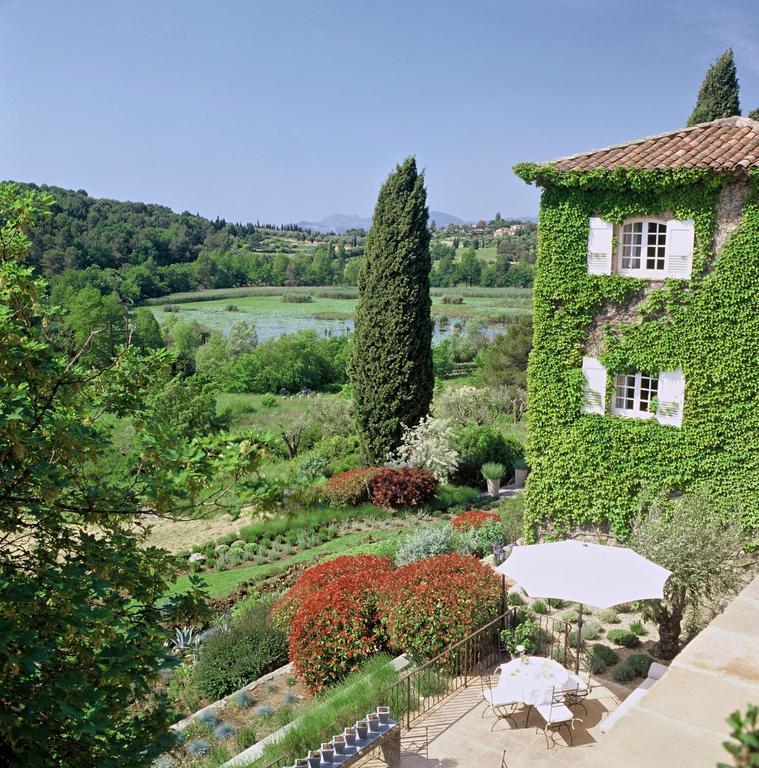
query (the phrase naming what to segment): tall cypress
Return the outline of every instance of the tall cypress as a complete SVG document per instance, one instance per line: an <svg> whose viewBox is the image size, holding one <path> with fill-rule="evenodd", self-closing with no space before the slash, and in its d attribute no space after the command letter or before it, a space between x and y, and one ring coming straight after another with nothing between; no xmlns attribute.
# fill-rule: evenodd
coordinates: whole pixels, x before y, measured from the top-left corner
<svg viewBox="0 0 759 768"><path fill-rule="evenodd" d="M365 263L358 280L359 296L356 312L354 340L349 372L353 388L357 423L367 457L373 462L382 462L398 445L405 425L412 426L428 413L434 386L429 272L430 268L428 213L423 175L418 172L414 157L409 157L391 173L379 192L370 230L365 241Z"/></svg>
<svg viewBox="0 0 759 768"><path fill-rule="evenodd" d="M700 88L696 105L688 121L689 126L731 116L740 115L739 94L739 87L732 49L728 49L722 56L713 63L707 72Z"/></svg>

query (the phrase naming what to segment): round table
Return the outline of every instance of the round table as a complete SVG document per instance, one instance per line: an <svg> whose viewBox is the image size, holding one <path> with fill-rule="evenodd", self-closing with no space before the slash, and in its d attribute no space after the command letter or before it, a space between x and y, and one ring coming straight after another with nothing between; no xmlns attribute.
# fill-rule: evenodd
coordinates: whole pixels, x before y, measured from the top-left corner
<svg viewBox="0 0 759 768"><path fill-rule="evenodd" d="M520 657L500 666L501 672L496 688L498 699L504 701L515 701L533 705L547 703L550 699L553 689L561 690L569 678L569 671L554 660L534 656L524 663Z"/></svg>

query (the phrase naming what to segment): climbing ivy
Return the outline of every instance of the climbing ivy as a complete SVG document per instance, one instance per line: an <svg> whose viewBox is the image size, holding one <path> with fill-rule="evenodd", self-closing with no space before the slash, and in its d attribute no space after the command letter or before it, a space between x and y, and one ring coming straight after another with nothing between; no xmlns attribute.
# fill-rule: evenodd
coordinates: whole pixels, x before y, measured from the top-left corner
<svg viewBox="0 0 759 768"><path fill-rule="evenodd" d="M538 266L534 292L534 342L528 370L530 437L527 456L532 470L527 492L527 524L533 533L539 528L561 534L582 525L608 525L616 536L626 537L638 494L645 487L674 491L685 490L697 480L707 479L719 497L741 501L743 528L750 537L759 533L759 406L759 366L755 365L759 343L757 288L759 284L759 173L751 173L751 189L740 224L716 258L712 249L717 198L727 179L696 168L664 171L623 169L563 172L551 166L519 165L514 170L523 180L543 186L539 228ZM591 215L617 224L630 217L663 215L695 221L695 246L691 281L667 280L662 284L615 275L587 275L587 242ZM582 358L594 318L604 306L619 307L634 302L640 316L633 322L605 327L599 358L608 371L607 403L612 396L614 374L629 371L657 374L662 370L682 369L685 380L685 405L681 429L656 422L582 413L583 395Z"/></svg>

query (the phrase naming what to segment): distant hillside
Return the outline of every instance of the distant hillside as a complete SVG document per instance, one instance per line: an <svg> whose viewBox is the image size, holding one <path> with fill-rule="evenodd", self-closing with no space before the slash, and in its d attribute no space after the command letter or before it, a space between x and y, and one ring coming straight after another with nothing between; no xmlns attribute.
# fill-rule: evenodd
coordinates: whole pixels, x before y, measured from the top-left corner
<svg viewBox="0 0 759 768"><path fill-rule="evenodd" d="M354 229L361 229L368 231L371 225L371 217L361 217L355 214L345 214L335 213L316 221L299 221L297 226L317 232L324 233L333 232L339 234ZM434 221L438 228L444 228L450 224L463 225L467 223L463 220L448 213L437 211L430 211L430 222Z"/></svg>

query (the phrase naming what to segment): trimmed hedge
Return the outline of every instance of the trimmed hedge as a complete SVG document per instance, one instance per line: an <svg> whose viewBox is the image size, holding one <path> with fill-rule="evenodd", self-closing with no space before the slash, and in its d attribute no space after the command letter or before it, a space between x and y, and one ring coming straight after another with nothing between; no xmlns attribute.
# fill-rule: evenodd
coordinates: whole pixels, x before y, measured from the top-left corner
<svg viewBox="0 0 759 768"><path fill-rule="evenodd" d="M437 481L432 473L427 470L417 467L402 467L398 468L384 468L375 473L369 483L370 499L376 505L393 509L404 508L418 508L430 502L434 496L437 485Z"/></svg>
<svg viewBox="0 0 759 768"><path fill-rule="evenodd" d="M342 472L330 478L326 483L322 492L324 499L330 506L337 507L356 506L369 500L369 489L371 481L381 469L375 468L355 469Z"/></svg>
<svg viewBox="0 0 759 768"><path fill-rule="evenodd" d="M378 601L379 617L386 631L391 648L408 653L413 659L430 659L498 615L500 600L500 580L491 568L484 565L476 558L455 553L421 560L401 567L388 575Z"/></svg>
<svg viewBox="0 0 759 768"><path fill-rule="evenodd" d="M356 556L342 556L316 565L303 572L290 589L275 602L271 609L270 616L273 624L285 632L289 632L293 621L301 605L312 595L332 584L343 579L352 579L356 581L381 582L385 575L392 567L391 558L368 555L358 555Z"/></svg>

